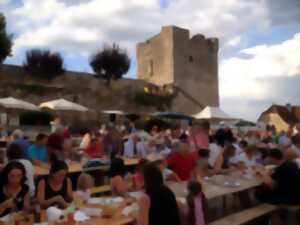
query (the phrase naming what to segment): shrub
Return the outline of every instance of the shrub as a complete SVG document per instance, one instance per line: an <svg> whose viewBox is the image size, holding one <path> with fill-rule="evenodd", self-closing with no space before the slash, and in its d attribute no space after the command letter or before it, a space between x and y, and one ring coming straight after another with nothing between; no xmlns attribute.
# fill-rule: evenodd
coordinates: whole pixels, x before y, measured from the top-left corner
<svg viewBox="0 0 300 225"><path fill-rule="evenodd" d="M26 52L26 59L24 65L25 72L26 72L33 76L37 78L44 79L52 79L58 76L63 74L65 71L63 64L63 59L60 53L55 52L53 53L48 50L44 50L34 49Z"/></svg>

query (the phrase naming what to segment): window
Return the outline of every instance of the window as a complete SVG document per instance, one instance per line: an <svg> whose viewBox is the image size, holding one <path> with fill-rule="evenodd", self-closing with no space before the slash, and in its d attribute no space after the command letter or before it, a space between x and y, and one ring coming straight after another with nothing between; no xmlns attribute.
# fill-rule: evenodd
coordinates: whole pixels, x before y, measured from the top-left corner
<svg viewBox="0 0 300 225"><path fill-rule="evenodd" d="M192 63L194 61L193 56L189 56L189 62Z"/></svg>
<svg viewBox="0 0 300 225"><path fill-rule="evenodd" d="M153 60L150 60L148 66L148 74L151 76L153 76Z"/></svg>

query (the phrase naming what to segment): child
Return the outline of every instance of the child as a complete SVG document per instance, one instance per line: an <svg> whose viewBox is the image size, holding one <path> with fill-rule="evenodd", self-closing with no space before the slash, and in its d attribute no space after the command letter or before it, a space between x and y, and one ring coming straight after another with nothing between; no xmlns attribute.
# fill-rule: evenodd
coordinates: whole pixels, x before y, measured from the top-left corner
<svg viewBox="0 0 300 225"><path fill-rule="evenodd" d="M80 197L87 201L90 197L91 193L90 190L93 186L94 188L94 180L91 175L90 175L86 173L82 173L79 177L77 183L77 188L76 195Z"/></svg>
<svg viewBox="0 0 300 225"><path fill-rule="evenodd" d="M204 194L202 191L202 186L199 182L195 181L190 181L188 184L188 192L189 192L187 197L188 213L188 219L189 225L206 225L206 221L207 221L206 217L207 213L206 214L207 204L206 199Z"/></svg>

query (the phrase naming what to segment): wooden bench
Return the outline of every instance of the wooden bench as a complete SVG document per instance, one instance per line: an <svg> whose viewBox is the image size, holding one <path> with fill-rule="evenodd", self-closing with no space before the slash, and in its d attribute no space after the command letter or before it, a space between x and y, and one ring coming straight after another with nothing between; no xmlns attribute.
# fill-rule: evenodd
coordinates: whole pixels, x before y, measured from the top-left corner
<svg viewBox="0 0 300 225"><path fill-rule="evenodd" d="M228 216L212 222L208 225L241 225L254 220L258 218L268 214L276 210L277 208L276 206L268 204L260 204L258 206L238 212Z"/></svg>
<svg viewBox="0 0 300 225"><path fill-rule="evenodd" d="M110 185L104 185L100 186L91 188L91 194L99 194L111 192L112 190Z"/></svg>
<svg viewBox="0 0 300 225"><path fill-rule="evenodd" d="M284 205L286 204L277 206L278 209L283 210L284 210L295 213L299 211L300 211L300 205Z"/></svg>

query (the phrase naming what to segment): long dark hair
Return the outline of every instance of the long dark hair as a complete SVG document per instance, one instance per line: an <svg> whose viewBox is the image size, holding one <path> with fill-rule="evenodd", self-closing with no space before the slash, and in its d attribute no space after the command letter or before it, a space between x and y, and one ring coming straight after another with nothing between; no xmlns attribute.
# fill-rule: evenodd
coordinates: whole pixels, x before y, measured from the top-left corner
<svg viewBox="0 0 300 225"><path fill-rule="evenodd" d="M161 172L159 168L155 165L151 163L146 165L143 171L144 175L144 177L145 189L147 194L156 193L160 191L164 186L163 181L163 177Z"/></svg>
<svg viewBox="0 0 300 225"><path fill-rule="evenodd" d="M188 191L187 202L189 210L188 213L188 221L190 225L196 225L195 208L194 200L197 195L201 194L202 202L204 203L203 206L203 214L206 215L205 204L205 197L202 191L202 184L196 181L190 181L188 184Z"/></svg>
<svg viewBox="0 0 300 225"><path fill-rule="evenodd" d="M112 159L110 167L109 175L111 178L117 176L121 176L122 178L125 174L125 167L124 160L120 158L116 158Z"/></svg>
<svg viewBox="0 0 300 225"><path fill-rule="evenodd" d="M64 171L68 172L68 166L64 161L58 160L56 160L52 162L51 165L50 172L50 176L51 176L55 173L61 170L66 170Z"/></svg>
<svg viewBox="0 0 300 225"><path fill-rule="evenodd" d="M7 157L9 161L13 160L22 159L24 158L24 153L22 149L18 144L13 143L9 145L7 149Z"/></svg>
<svg viewBox="0 0 300 225"><path fill-rule="evenodd" d="M9 174L12 170L17 169L21 170L23 175L20 184L21 186L25 184L26 180L26 172L25 168L22 163L15 161L11 161L13 162L9 162L3 169L1 173L1 185L2 187L7 185L8 183L8 178Z"/></svg>

